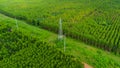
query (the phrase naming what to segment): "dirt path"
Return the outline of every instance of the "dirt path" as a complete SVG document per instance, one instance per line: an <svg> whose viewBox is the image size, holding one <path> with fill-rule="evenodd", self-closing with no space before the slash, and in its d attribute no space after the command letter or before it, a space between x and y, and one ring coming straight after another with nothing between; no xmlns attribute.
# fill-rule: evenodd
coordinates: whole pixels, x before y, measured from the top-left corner
<svg viewBox="0 0 120 68"><path fill-rule="evenodd" d="M86 63L82 62L83 65L84 63L84 68L94 68Z"/></svg>

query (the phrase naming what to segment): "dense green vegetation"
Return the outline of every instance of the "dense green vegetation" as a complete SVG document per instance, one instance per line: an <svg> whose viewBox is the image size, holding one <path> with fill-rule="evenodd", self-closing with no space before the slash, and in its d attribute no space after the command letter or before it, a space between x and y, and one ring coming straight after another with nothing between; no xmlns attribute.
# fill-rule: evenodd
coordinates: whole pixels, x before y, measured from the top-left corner
<svg viewBox="0 0 120 68"><path fill-rule="evenodd" d="M0 0L0 52L0 68L17 67L40 67L49 68L53 67L57 68L61 66L60 68L78 68L82 66L80 62L79 61L87 63L91 65L96 68L119 68L120 66L120 4L120 0L28 0L11 0L13 1L5 0ZM52 32L58 33L58 23L60 18L62 18L64 34L69 38L66 38L66 49L64 53L63 44L56 43L57 35L53 33ZM17 23L19 25L16 25L16 21ZM70 38L74 38L74 39L75 40L71 39ZM23 20L24 21L19 21L19 20ZM101 49L97 49L97 48L101 48ZM100 50L104 49L104 51ZM113 53L117 55L113 55L113 54ZM40 28L45 28L43 29ZM51 32L48 31L53 31ZM93 45L91 46L88 45ZM111 53L108 52L113 52Z"/></svg>
<svg viewBox="0 0 120 68"><path fill-rule="evenodd" d="M95 68L118 68L120 67L119 63L120 61L120 57L115 56L108 52L103 51L99 49L92 47L81 42L79 42L75 40L68 38L66 38L66 51L63 53L70 55L72 55L80 61L83 62L85 62L91 65ZM15 32L17 32L16 34L16 35L20 35L21 34L17 34L17 33L21 33L23 37L28 38L21 42L24 42L30 39L32 40L34 37L34 39L38 39L37 41L39 40L44 40L44 42L46 41L50 43L50 47L51 45L55 45L56 47L55 41L57 37L57 35L55 35L55 34L45 30L29 25L22 21L19 21L17 20L19 29L16 28L16 20L5 16L0 14L0 22L2 26L6 27L8 27L4 30L0 30L1 31L3 31L3 33L11 31L10 29L11 29ZM11 59L13 58L9 59L9 58L13 56L14 58L14 54L10 53L12 54L10 55L9 56L5 54L6 55L2 55L2 56L6 56L1 62L2 65L1 66L5 65L4 68L6 65L7 63L8 67L10 63L11 62L11 64L15 63L19 65L21 65L16 62L17 61L12 61ZM23 48L25 49L20 49L20 51L29 49L29 48L33 47L34 50L34 47L33 46L27 47L24 48L24 44L22 48ZM60 48L56 48L58 49L62 51L63 51L63 46L59 45L62 47ZM19 51L18 50L15 52L15 56L17 57L16 55ZM15 38L11 36L12 37L6 36L10 38L7 39L11 38ZM25 55L19 57L19 58L24 56ZM17 65L11 65L14 66L14 67ZM3 53L7 53L9 52L5 52ZM11 61L9 62L6 61L8 61L10 60ZM23 62L22 60L19 62ZM28 61L27 58L26 61ZM3 29L2 27L0 28ZM0 34L2 35L1 32ZM13 43L15 42L10 42ZM14 59L17 60L19 59ZM1 35L0 37L2 37ZM43 41L39 41L41 42ZM19 45L18 43L17 45ZM35 62L34 60L33 62ZM32 38L29 38L30 37ZM21 48L21 45L20 46Z"/></svg>
<svg viewBox="0 0 120 68"><path fill-rule="evenodd" d="M29 47L18 52L14 55L12 56L8 59L4 59L4 60L0 62L1 64L0 66L8 68L9 66L9 68L13 67L18 68L19 66L19 68L23 67L21 68L26 67L24 68L28 67L35 68L33 67L38 68L40 67L45 68L80 68L83 66L79 63L81 62L72 61L75 59L70 59L74 57L70 56L67 56L62 53L59 51L57 51L53 48L48 46L48 43L46 47L46 44L40 44L44 42L38 42L40 43L35 43L37 44L33 46L29 46Z"/></svg>
<svg viewBox="0 0 120 68"><path fill-rule="evenodd" d="M60 0L62 1L56 0L49 0L45 1L41 0L28 0L30 1L24 0L13 0L9 2L7 1L9 0L1 0L0 3L0 12L12 17L23 20L27 21L27 23L38 26L51 31L58 33L58 21L60 17L63 19L64 33L68 36L74 38L78 40L83 41L88 44L93 45L99 48L101 48L108 51L113 52L118 55L120 55L120 23L119 25L120 19L119 21L120 15L120 8L119 10L120 3L119 5L120 1L118 0L93 0Z"/></svg>
<svg viewBox="0 0 120 68"><path fill-rule="evenodd" d="M11 68L12 67L16 68L20 67L18 68L25 67L33 67L31 68L35 67L50 68L57 68L55 67L60 68L81 68L82 66L83 65L72 56L70 55L66 55L64 54L60 51L59 51L52 46L54 45L47 42L41 40L41 41L37 39L37 38L30 35L29 34L25 35L26 34L22 31L16 30L17 29L12 29L12 27L1 22L0 23L0 67L5 68L9 68L7 67Z"/></svg>

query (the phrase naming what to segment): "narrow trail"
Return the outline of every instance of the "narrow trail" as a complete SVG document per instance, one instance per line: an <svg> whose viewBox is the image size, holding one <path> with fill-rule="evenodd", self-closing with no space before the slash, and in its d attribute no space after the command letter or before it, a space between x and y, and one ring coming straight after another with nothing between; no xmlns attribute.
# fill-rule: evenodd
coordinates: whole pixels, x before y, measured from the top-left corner
<svg viewBox="0 0 120 68"><path fill-rule="evenodd" d="M84 62L81 63L84 65L84 68L93 68L93 67Z"/></svg>

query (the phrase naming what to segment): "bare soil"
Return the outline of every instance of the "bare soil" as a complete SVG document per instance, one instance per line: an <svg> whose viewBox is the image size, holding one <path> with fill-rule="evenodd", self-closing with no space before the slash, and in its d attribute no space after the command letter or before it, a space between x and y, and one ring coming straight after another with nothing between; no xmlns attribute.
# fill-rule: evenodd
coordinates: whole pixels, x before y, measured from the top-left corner
<svg viewBox="0 0 120 68"><path fill-rule="evenodd" d="M84 68L94 68L86 63L82 62L83 65L84 63Z"/></svg>

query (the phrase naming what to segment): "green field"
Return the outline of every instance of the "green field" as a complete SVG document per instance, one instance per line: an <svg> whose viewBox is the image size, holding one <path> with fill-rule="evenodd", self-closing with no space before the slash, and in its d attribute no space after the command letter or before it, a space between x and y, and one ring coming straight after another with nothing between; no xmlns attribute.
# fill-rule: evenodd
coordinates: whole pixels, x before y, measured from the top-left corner
<svg viewBox="0 0 120 68"><path fill-rule="evenodd" d="M0 57L0 67L4 68L9 67L16 67L14 68L21 67L32 67L38 68L36 67L49 68L79 68L83 66L81 62L89 63L88 64L95 68L119 68L120 66L120 8L120 1L118 0L101 0L103 1L97 0L45 0L47 1L39 0L11 0L13 1L5 0L1 0L0 3ZM56 42L57 38L58 28L58 23L60 18L62 19L63 25L63 33L67 36L66 41L66 49L64 53L64 47L63 45ZM42 58L43 53L44 54L44 58ZM19 25L16 25L16 21L17 23ZM46 58L48 59L43 59Z"/></svg>
<svg viewBox="0 0 120 68"><path fill-rule="evenodd" d="M58 33L58 22L59 18L62 18L63 20L63 26L64 32L67 36L84 42L88 44L93 45L96 47L112 52L118 55L120 54L120 42L119 44L120 38L120 32L119 28L120 26L119 22L120 22L119 18L120 18L119 6L120 1L118 0L112 0L114 1L108 0L101 1L97 0L93 0L95 1L89 0L67 0L62 1L56 0L49 0L45 1L41 0L28 0L30 1L24 0L13 0L9 2L7 1L9 0L2 0L0 4L1 4L1 9L0 7L1 12L11 17L18 18L16 19L24 20L28 23L51 31Z"/></svg>
<svg viewBox="0 0 120 68"><path fill-rule="evenodd" d="M0 38L4 38L6 41L6 39L11 40L11 42L8 42L8 44L2 41L1 41L0 45L6 45L11 44L11 46L9 46L16 50L17 49L17 51L13 53L13 56L8 53L10 52L5 52L5 54L0 56L4 57L3 58L0 63L4 64L2 65L7 65L5 64L6 62L9 64L11 63L6 61L6 60L10 60L12 63L12 64L16 62L10 59L12 58L9 59L9 57L15 57L17 53L21 52L20 55L22 52L20 51L24 50L23 51L27 49L27 50L31 47L32 47L34 43L32 43L29 41L34 39L33 38L37 38L39 40L47 41L48 42L54 47L56 47L55 41L57 37L57 35L55 34L42 29L40 29L36 27L29 25L22 21L18 21L19 28L17 30L16 26L15 19L12 19L3 15L0 15L0 22L1 26L2 26L7 29L0 28L2 29L0 30L4 30L0 32L4 34L0 34ZM90 47L90 46L72 39L68 38L66 39L67 43L66 41L67 46L65 54L72 55L78 59L79 59L79 61L88 63L89 64L96 68L101 68L101 67L105 68L109 68L118 67L119 68L120 64L119 66L120 59L119 61L120 58L109 53L110 52L105 52L99 49L93 48L95 47ZM17 40L17 39L13 37L19 37L17 36L11 36L13 35L17 35L18 33L18 35L23 37L23 40L18 38L18 39L22 41L19 42L19 41L15 43L13 39ZM8 34L6 33L3 33L9 29L10 27L14 32ZM63 47L61 48L56 48L63 52ZM29 42L30 47L26 46L26 44L27 46ZM29 40L25 39L26 37L31 40ZM16 61L20 59L18 58L16 58ZM22 48L18 50L17 48L18 48ZM29 60L25 60L26 62ZM7 37L5 38L3 37ZM30 37L34 37L32 38ZM16 66L15 64L14 66ZM12 39L9 39L10 38ZM1 50L2 52L2 49Z"/></svg>

